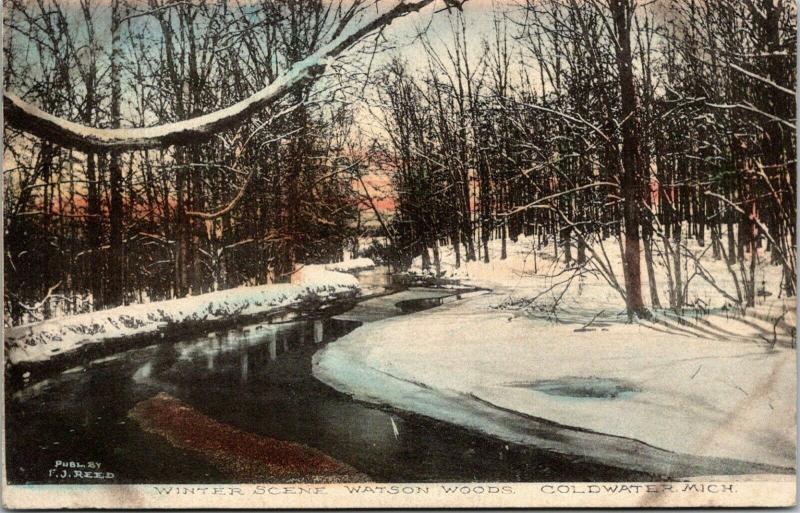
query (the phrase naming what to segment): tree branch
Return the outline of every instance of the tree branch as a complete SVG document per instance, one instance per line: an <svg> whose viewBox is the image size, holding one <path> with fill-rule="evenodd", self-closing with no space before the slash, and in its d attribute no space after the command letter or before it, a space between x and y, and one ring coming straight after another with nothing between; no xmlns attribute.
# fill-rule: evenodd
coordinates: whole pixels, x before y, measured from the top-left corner
<svg viewBox="0 0 800 513"><path fill-rule="evenodd" d="M3 106L6 123L10 126L64 147L88 152L113 150L120 151L197 143L209 138L218 132L237 125L250 116L274 103L299 85L313 81L323 73L330 60L342 53L373 31L391 24L395 19L417 11L432 3L435 0L420 0L412 2L399 1L390 9L357 28L345 29L335 38L310 55L294 64L269 85L245 99L226 108L201 116L182 121L144 128L128 128L104 129L86 126L50 114L8 92L4 93Z"/></svg>

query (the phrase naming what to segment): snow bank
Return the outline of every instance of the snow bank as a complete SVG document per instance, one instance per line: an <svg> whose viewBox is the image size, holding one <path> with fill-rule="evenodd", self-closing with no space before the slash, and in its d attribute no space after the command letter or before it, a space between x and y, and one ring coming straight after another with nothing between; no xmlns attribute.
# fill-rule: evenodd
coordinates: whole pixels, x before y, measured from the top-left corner
<svg viewBox="0 0 800 513"><path fill-rule="evenodd" d="M344 272L354 272L374 268L375 264L373 259L361 257L363 258L357 258L336 263L326 264L325 268L331 271Z"/></svg>
<svg viewBox="0 0 800 513"><path fill-rule="evenodd" d="M774 296L759 299L745 317L726 307L730 301L717 288L736 295L724 262L712 260L710 250L697 263L714 276L713 285L688 261L686 276L691 276L689 302L701 300L711 314L679 317L669 310L657 311L655 320L628 324L623 299L601 277L588 273L578 276L555 257L552 245L536 252L533 239L523 238L507 247L508 259L500 260L500 241L490 241L491 263L469 262L455 269L452 248L441 248L444 275L493 290L488 294L461 300L432 310L365 325L323 349L315 358L314 373L321 380L360 399L390 405L482 431L507 440L600 459L608 463L671 476L773 471L795 467L795 352L793 345L796 320L794 299L777 299L782 270L761 260L756 276ZM605 252L622 280L618 245L607 242ZM585 429L605 438L588 440ZM663 285L666 268L655 269ZM411 271L423 274L418 258ZM667 303L666 291L660 290L662 302ZM639 443L618 445L621 439ZM714 466L697 462L715 460Z"/></svg>
<svg viewBox="0 0 800 513"><path fill-rule="evenodd" d="M160 328L185 322L222 319L240 315L253 315L292 305L313 297L324 299L347 293L356 293L359 288L358 280L352 275L330 271L321 266L306 266L293 276L293 284L276 284L253 287L242 287L178 299L141 304L135 304L5 329L5 338L8 360L12 363L45 361L56 355L66 353L82 346L124 337L157 332Z"/></svg>
<svg viewBox="0 0 800 513"><path fill-rule="evenodd" d="M489 240L490 264L479 261L461 262L461 267L455 268L455 256L451 246L441 246L441 271L445 277L458 279L465 283L495 289L503 289L513 296L526 297L540 296L539 302L558 299L560 306L590 308L600 305L608 309L622 310L626 307L621 296L595 271L596 267L590 260L584 273L580 275L564 263L563 248L556 249L551 241L548 245L540 248L533 237L520 236L517 242L507 241L507 259L501 260L501 240ZM737 295L737 286L724 260L713 260L710 242L701 247L694 238L684 241L685 247L682 253L682 271L686 306L707 309L731 308ZM780 315L786 311L786 321L796 325L793 299L787 300L781 292L782 270L781 265L772 265L769 251L760 251L755 274L756 289L762 293L756 298L757 308L773 311ZM654 241L653 264L658 294L663 307L669 307L669 272L660 254L663 250L661 241ZM595 243L594 250L614 272L619 283L623 284L622 260L619 243L610 238L601 245ZM642 251L642 295L647 305L651 298L644 256ZM422 270L421 258L417 256L408 272L419 275L427 275L433 272L433 266L428 270ZM591 258L591 252L587 251L587 258ZM573 258L577 251L572 247Z"/></svg>
<svg viewBox="0 0 800 513"><path fill-rule="evenodd" d="M675 332L662 332L636 324L613 323L593 331L576 331L577 324L556 324L489 309L499 297L489 295L455 302L427 312L365 325L323 349L315 356L314 375L339 390L366 401L383 403L482 431L508 440L601 459L608 463L662 472L675 477L690 472L679 457L672 467L657 467L644 452L639 457L611 447L601 451L598 444L575 446L562 442L568 431L556 426L560 443L536 433L527 419L533 417L566 426L640 441L663 450L697 457L729 458L784 468L795 467L795 350L787 349L768 350L752 343L705 340ZM715 473L733 473L730 467L721 466Z"/></svg>

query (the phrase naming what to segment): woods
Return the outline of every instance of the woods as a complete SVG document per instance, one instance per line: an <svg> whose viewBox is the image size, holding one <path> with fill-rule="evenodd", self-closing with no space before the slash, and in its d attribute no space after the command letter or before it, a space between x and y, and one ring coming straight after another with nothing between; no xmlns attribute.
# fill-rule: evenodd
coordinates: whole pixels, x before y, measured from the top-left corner
<svg viewBox="0 0 800 513"><path fill-rule="evenodd" d="M724 260L738 292L729 302L742 307L753 306L758 295L767 295L755 264L764 258L783 269L782 295L795 295L795 77L796 12L793 2L733 1L636 2L629 0L566 2L532 0L495 13L491 35L478 42L470 39L463 16L452 18L444 51L427 42L427 68L416 70L399 60L387 67L383 90L384 124L389 137L398 207L395 227L409 256L420 253L433 270L438 264L437 243L452 244L457 260L490 259L485 243L492 238L516 240L521 234L537 236L540 249L550 246L555 257L573 266L574 273L598 272L626 301L629 316L647 316L648 309L666 307L680 311L687 307L687 289L695 273L713 283L714 278L699 261L708 249L716 260ZM666 267L669 297L660 298L654 263ZM604 248L617 246L623 256L621 273ZM687 277L687 259L693 263L694 274Z"/></svg>
<svg viewBox="0 0 800 513"><path fill-rule="evenodd" d="M685 309L691 279L715 280L700 263L707 250L724 265L737 287L729 302L745 309L767 292L755 269L765 259L782 270L781 295L795 295L796 265L795 4L785 0L684 0L677 2L622 0L513 0L484 9L480 37L471 29L470 4L431 2L292 0L248 3L116 0L12 0L5 5L4 134L5 323L11 325L119 305L192 295L238 286L287 281L301 264L335 261L375 234L391 246L383 252L405 266L417 255L438 276L441 246L452 247L457 263L490 260L490 240L513 241L528 235L576 274L597 273L625 300L629 317L647 317L654 308ZM418 31L415 60L386 49L392 22L420 10L421 26L435 17L444 30ZM391 189L379 191L363 181L367 174L385 177ZM620 266L607 255L612 246L624 256ZM666 285L654 269L666 268ZM366 227L362 215L378 222Z"/></svg>
<svg viewBox="0 0 800 513"><path fill-rule="evenodd" d="M312 91L303 73L320 69L305 57L314 53L323 56L345 44L357 32L333 35L334 48L322 38L335 28L341 33L362 6L334 9L321 2L295 2L235 7L224 4L97 2L86 0L77 5L54 2L17 2L6 4L6 86L40 105L35 111L73 135L67 135L17 113L24 102L11 94L5 95L5 215L6 323L50 317L52 304L67 314L130 303L177 297L241 285L287 281L297 264L337 258L351 233L357 204L347 176L340 176L351 118L334 76ZM207 133L214 139L203 144L175 147L139 144L155 132L172 142L181 137L199 140L203 127L171 137L169 127L198 126L197 116L244 101L261 89L264 79L269 95L282 88L292 92L262 113L248 104L246 121L238 125L221 115L212 115L218 126L234 126L230 130ZM155 122L168 128L127 130Z"/></svg>

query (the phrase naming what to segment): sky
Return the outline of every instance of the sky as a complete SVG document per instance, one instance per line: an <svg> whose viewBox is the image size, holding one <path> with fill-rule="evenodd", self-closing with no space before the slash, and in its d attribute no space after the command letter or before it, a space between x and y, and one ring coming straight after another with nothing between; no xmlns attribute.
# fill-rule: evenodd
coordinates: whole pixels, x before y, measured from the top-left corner
<svg viewBox="0 0 800 513"><path fill-rule="evenodd" d="M375 57L371 65L373 71L397 57L404 61L410 71L427 71L429 64L425 46L420 39L420 34L424 33L431 45L446 62L446 48L453 48L453 28L460 26L459 16L463 17L467 30L467 45L471 63L477 62L482 56L483 40L493 38L493 19L496 12L498 16L516 10L524 0L467 0L463 5L463 11L459 12L455 9L446 10L444 0L437 0L434 4L417 13L410 14L393 22L384 32L386 44L384 50ZM364 98L364 104L357 114L357 120L362 130L379 139L383 138L383 130L380 119L380 109L374 108L375 98ZM509 37L513 34L514 28L509 26L508 32ZM367 96L371 92L365 88L364 92Z"/></svg>
<svg viewBox="0 0 800 513"><path fill-rule="evenodd" d="M494 13L508 12L518 6L520 0L467 0L463 6L463 14L454 9L445 10L443 0L439 0L419 13L411 14L394 22L385 32L385 38L393 45L374 60L373 67L378 67L393 58L398 57L405 61L411 70L425 70L428 66L428 56L418 34L424 32L432 47L443 52L445 47L453 47L452 31L453 25L459 23L458 16L462 16L467 27L467 45L472 59L476 61L481 57L481 47L483 39L492 37ZM379 113L379 109L360 110L358 117L360 128L371 135L381 139L383 131L380 120L375 118ZM374 173L367 177L367 183L374 187L373 194L377 196L388 189L390 178L384 174ZM394 210L394 204L390 198L384 198L379 205L378 209L388 212Z"/></svg>
<svg viewBox="0 0 800 513"><path fill-rule="evenodd" d="M428 58L423 45L419 38L419 33L424 32L435 48L452 46L452 28L454 23L458 23L458 17L462 16L468 28L468 45L475 58L478 59L482 40L491 33L493 11L507 9L520 0L467 0L463 6L463 15L455 9L446 10L444 0L438 0L418 13L412 13L397 20L384 31L387 49L376 56L371 66L373 71L397 55L406 61L411 69L426 69ZM92 7L95 12L96 29L101 37L107 37L110 12L110 0L91 0ZM79 0L56 0L75 23L75 35L79 41L85 38L85 28L82 23ZM361 113L359 123L363 129L378 137L382 130L374 115ZM373 175L366 180L377 189L385 189L389 177ZM134 12L149 10L147 3L141 0L128 0ZM390 200L383 199L378 202L381 209L391 210L393 206ZM38 54L24 56L30 63L38 60ZM123 109L127 111L127 102L123 102Z"/></svg>

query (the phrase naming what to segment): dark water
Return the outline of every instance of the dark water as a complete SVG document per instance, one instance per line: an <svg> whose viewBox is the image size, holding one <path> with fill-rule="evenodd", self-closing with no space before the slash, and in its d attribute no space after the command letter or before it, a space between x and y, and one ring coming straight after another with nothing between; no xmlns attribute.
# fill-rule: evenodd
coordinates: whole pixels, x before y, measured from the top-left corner
<svg viewBox="0 0 800 513"><path fill-rule="evenodd" d="M169 483L226 482L230 480L195 453L174 448L158 436L143 432L126 415L133 405L164 391L215 419L253 433L306 444L347 463L378 481L467 481L622 480L647 479L641 475L527 447L517 446L430 419L357 402L316 381L311 374L311 357L319 348L356 328L361 323L328 318L279 324L254 325L177 343L163 343L124 352L73 369L14 393L7 401L7 480L12 483L64 483L53 470L56 461L100 462L102 471L112 472L115 478L98 481L80 479L71 482L114 483ZM440 303L427 297L418 304L406 302L401 308L408 313Z"/></svg>

